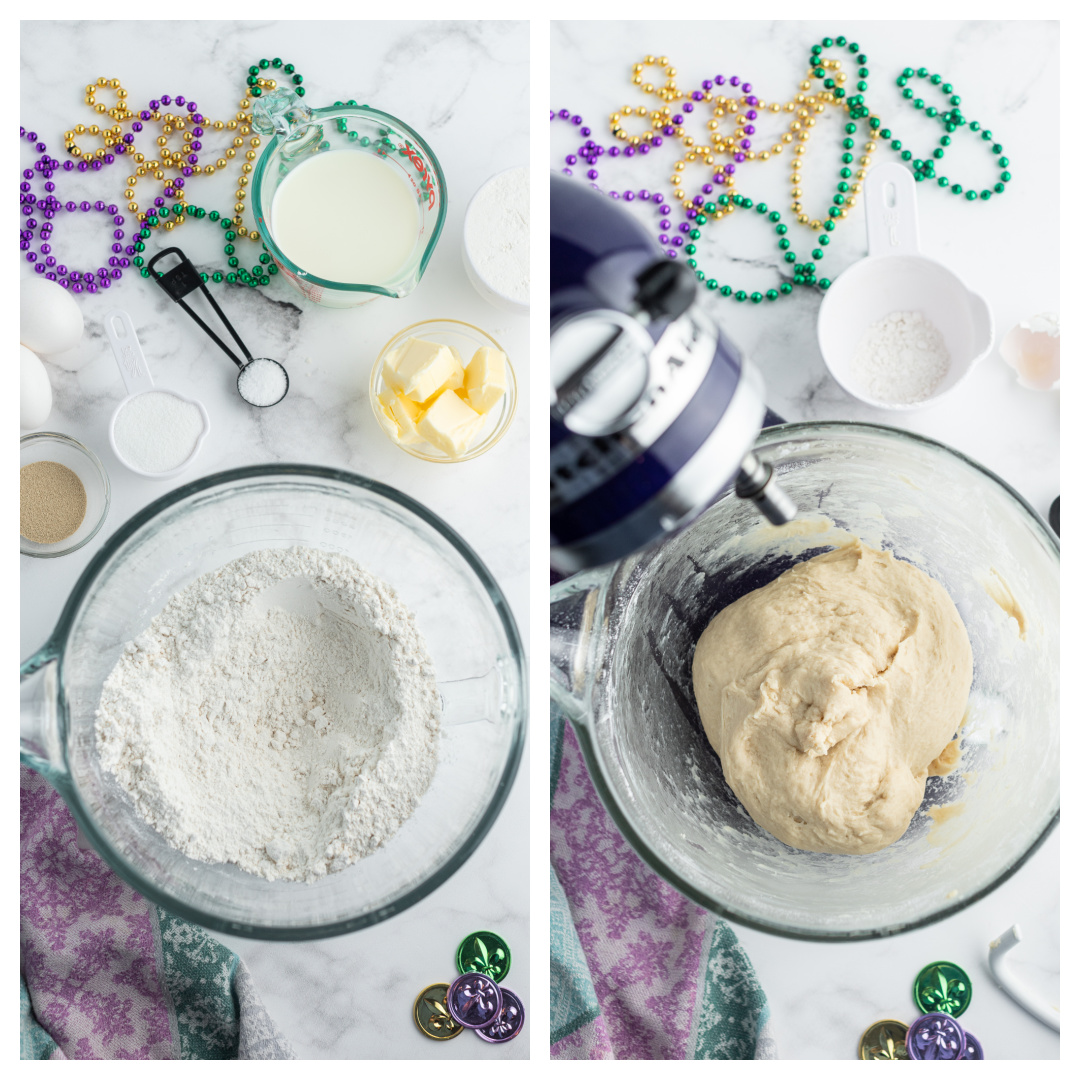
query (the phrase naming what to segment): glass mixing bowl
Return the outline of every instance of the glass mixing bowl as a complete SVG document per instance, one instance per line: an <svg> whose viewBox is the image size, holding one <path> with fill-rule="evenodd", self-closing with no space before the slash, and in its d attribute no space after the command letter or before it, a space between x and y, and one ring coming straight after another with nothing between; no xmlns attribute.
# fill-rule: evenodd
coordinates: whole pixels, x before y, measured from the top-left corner
<svg viewBox="0 0 1080 1080"><path fill-rule="evenodd" d="M1030 857L1057 822L1059 803L1059 547L1055 536L1030 506L1001 480L954 450L908 432L864 423L807 423L765 429L755 445L799 506L800 518L779 530L767 524L753 505L728 493L687 528L660 544L607 568L578 575L554 588L552 598L552 698L574 723L595 784L619 827L653 869L694 900L720 914L753 927L795 937L837 940L883 936L930 923L964 908L1002 883ZM948 776L928 780L924 804L901 839L876 854L858 856L809 853L787 847L754 823L729 789L698 717L690 677L695 642L717 611L795 564L842 542L850 533L913 563L946 586L965 623L974 652L974 680L961 736L962 760Z"/></svg>
<svg viewBox="0 0 1080 1080"><path fill-rule="evenodd" d="M140 893L177 914L215 930L264 939L299 940L344 933L382 921L425 897L460 867L488 832L509 792L522 753L527 705L524 653L510 608L489 572L463 540L423 506L387 486L350 473L298 464L236 469L197 480L154 502L121 527L81 575L48 642L24 664L22 760L46 776L64 797L85 835L115 870ZM95 744L94 715L104 682L126 642L147 626L171 595L202 574L256 549L300 544L343 553L392 585L413 613L434 662L442 704L439 762L433 781L414 814L384 846L345 869L310 884L268 881L232 866L194 861L174 849L136 814L128 797L100 767Z"/></svg>

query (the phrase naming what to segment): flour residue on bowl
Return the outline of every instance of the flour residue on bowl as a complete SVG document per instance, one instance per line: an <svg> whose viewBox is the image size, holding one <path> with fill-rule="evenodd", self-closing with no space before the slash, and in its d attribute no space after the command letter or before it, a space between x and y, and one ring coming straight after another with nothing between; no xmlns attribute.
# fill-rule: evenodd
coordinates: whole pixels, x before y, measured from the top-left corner
<svg viewBox="0 0 1080 1080"><path fill-rule="evenodd" d="M431 660L413 617L391 587L345 556L300 547L256 551L202 576L174 595L145 631L129 642L105 683L95 720L100 763L131 799L138 814L186 856L209 862L227 862L270 880L311 881L349 865L384 844L414 811L436 771L440 703Z"/></svg>

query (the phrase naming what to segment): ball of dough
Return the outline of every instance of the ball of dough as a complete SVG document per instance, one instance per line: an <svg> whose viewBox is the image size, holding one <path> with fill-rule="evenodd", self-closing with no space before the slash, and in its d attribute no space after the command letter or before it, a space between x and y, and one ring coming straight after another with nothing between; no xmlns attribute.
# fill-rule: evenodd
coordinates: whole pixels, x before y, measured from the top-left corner
<svg viewBox="0 0 1080 1080"><path fill-rule="evenodd" d="M43 424L51 412L53 399L50 381L44 365L34 353L24 346L20 344L20 426L24 429L34 428Z"/></svg>
<svg viewBox="0 0 1080 1080"><path fill-rule="evenodd" d="M699 639L693 660L693 688L706 735L720 757L726 781L756 823L789 846L815 852L866 854L882 849L902 836L921 803L929 770L962 723L973 674L972 652L963 622L946 590L917 567L855 542L796 565L762 588L745 595L716 615Z"/></svg>

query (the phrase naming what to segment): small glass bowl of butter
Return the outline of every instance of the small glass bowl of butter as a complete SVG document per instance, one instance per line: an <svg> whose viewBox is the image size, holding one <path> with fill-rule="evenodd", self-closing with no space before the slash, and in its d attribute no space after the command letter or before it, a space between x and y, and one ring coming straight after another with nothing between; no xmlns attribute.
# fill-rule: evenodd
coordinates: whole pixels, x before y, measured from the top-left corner
<svg viewBox="0 0 1080 1080"><path fill-rule="evenodd" d="M482 329L460 320L430 319L404 328L383 347L373 365L369 385L369 400L379 426L392 442L408 453L423 460L440 463L455 463L474 459L492 448L508 430L516 410L517 387L512 366L500 344Z"/></svg>

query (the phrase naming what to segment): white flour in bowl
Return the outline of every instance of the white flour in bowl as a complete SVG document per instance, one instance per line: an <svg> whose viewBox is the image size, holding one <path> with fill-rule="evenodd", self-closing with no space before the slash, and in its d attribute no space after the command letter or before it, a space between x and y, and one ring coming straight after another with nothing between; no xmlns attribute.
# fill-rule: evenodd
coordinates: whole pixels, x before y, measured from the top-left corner
<svg viewBox="0 0 1080 1080"><path fill-rule="evenodd" d="M530 193L528 168L513 168L492 178L480 188L467 212L464 235L465 245L478 275L492 289L518 304L529 304L530 266L529 226L530 218Z"/></svg>
<svg viewBox="0 0 1080 1080"><path fill-rule="evenodd" d="M101 764L131 797L139 814L181 852L207 862L228 862L269 879L310 881L344 868L382 845L415 810L436 769L440 705L432 663L412 616L391 587L345 556L300 547L256 551L204 575L173 596L142 634L129 643L104 685L95 723Z"/></svg>

